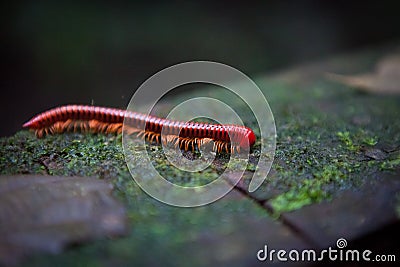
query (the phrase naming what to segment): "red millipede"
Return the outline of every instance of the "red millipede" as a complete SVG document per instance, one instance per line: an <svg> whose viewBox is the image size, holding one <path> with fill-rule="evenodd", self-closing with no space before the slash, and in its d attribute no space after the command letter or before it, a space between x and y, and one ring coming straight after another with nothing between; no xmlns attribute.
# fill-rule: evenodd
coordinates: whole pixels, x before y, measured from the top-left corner
<svg viewBox="0 0 400 267"><path fill-rule="evenodd" d="M51 109L37 115L23 125L23 127L35 130L36 136L40 138L47 134L51 134L62 133L66 131L78 131L98 133L121 133L125 117L126 119L125 129L128 134L136 134L152 142L158 142L171 143L185 150L189 150L190 146L193 151L196 145L198 149L203 145L213 142L213 151L221 152L225 150L227 153L240 152L240 148L247 148L255 143L256 137L253 131L249 127L234 125L226 125L191 122L185 122L170 120L135 112L127 111L119 109L94 106L76 105L67 105Z"/></svg>

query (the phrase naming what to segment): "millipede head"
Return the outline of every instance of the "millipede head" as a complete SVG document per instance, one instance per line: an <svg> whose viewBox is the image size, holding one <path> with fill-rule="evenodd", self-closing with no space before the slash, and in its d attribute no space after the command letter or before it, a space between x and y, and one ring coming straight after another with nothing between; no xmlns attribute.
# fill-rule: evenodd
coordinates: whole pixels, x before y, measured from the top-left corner
<svg viewBox="0 0 400 267"><path fill-rule="evenodd" d="M247 131L245 135L241 140L239 143L239 147L243 149L248 149L254 145L256 141L256 137L254 133L251 129L246 127Z"/></svg>

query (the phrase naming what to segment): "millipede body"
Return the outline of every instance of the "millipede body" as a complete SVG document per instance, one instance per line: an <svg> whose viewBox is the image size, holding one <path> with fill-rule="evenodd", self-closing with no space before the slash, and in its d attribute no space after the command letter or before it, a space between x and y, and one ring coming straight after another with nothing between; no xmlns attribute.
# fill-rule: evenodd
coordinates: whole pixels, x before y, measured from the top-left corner
<svg viewBox="0 0 400 267"><path fill-rule="evenodd" d="M160 118L140 113L123 110L121 109L81 105L67 105L52 109L37 115L23 125L23 127L34 130L39 138L47 134L51 134L62 133L66 131L78 131L100 133L121 133L125 118L125 131L129 134L136 134L141 137L145 138L151 142L158 142L171 143L185 150L198 148L209 143L213 142L213 150L219 152L225 151L229 153L252 146L255 142L256 138L254 133L249 127L234 125L226 125L192 122L184 122Z"/></svg>

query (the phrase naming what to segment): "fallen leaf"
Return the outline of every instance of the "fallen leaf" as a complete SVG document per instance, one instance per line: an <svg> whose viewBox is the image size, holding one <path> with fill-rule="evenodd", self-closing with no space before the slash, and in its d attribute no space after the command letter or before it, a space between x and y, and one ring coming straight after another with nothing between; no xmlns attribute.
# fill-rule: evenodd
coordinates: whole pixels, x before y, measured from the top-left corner
<svg viewBox="0 0 400 267"><path fill-rule="evenodd" d="M397 95L400 94L400 54L392 54L381 59L376 65L375 72L371 73L367 73L355 75L344 75L332 73L327 73L327 77L332 80L336 81L355 88L362 91L379 94Z"/></svg>
<svg viewBox="0 0 400 267"><path fill-rule="evenodd" d="M0 264L11 265L18 264L24 257L37 252L59 253L67 246L109 236L119 236L127 233L127 221L124 207L110 195L112 188L110 184L93 177L70 177L22 175L20 176L0 176Z"/></svg>

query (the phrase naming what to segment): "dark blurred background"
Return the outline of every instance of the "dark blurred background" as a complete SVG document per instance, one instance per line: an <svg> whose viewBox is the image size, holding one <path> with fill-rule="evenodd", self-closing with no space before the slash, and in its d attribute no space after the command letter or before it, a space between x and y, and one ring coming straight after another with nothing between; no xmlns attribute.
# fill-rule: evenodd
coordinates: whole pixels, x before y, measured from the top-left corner
<svg viewBox="0 0 400 267"><path fill-rule="evenodd" d="M69 103L92 104L125 108L135 89L154 73L168 66L181 62L193 60L210 60L229 64L252 77L295 64L300 64L342 53L399 40L400 34L399 8L395 1L266 1L260 4L204 1L194 2L181 1L165 3L149 2L144 3L109 1L91 3L68 1L26 1L9 4L0 4L1 10L1 112L0 136L11 135L20 129L23 123L37 113L56 106Z"/></svg>

